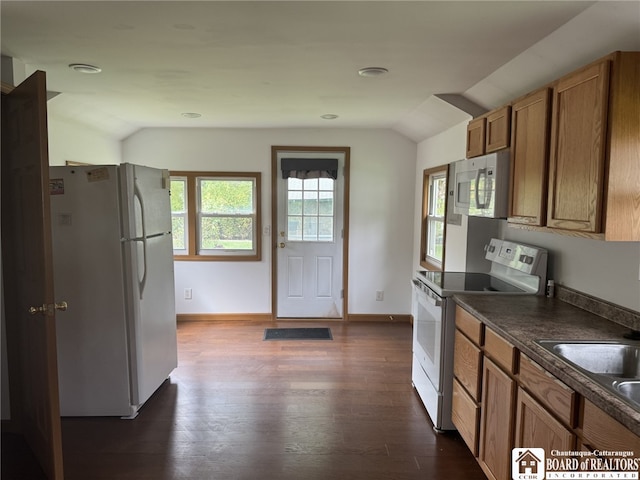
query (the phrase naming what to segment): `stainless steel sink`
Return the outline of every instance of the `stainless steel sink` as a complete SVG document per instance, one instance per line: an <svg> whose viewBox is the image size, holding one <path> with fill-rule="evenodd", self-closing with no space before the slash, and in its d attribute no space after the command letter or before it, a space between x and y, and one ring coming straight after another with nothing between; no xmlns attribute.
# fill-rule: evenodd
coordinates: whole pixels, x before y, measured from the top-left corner
<svg viewBox="0 0 640 480"><path fill-rule="evenodd" d="M640 381L624 381L615 384L615 388L624 396L639 405L640 405Z"/></svg>
<svg viewBox="0 0 640 480"><path fill-rule="evenodd" d="M627 378L640 378L640 346L615 343L556 343L551 350L559 356L592 373Z"/></svg>
<svg viewBox="0 0 640 480"><path fill-rule="evenodd" d="M613 342L599 341L562 341L540 340L536 342L562 360L575 367L589 377L605 387L612 393L627 402L640 411L640 343L628 341Z"/></svg>

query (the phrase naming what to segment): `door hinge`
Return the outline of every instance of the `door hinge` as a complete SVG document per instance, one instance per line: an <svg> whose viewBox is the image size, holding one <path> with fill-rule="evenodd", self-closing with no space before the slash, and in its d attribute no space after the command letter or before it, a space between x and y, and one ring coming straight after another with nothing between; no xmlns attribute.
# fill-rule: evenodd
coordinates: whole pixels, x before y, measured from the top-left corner
<svg viewBox="0 0 640 480"><path fill-rule="evenodd" d="M345 290L341 289L340 294L340 298L343 299L344 297L344 291Z"/></svg>

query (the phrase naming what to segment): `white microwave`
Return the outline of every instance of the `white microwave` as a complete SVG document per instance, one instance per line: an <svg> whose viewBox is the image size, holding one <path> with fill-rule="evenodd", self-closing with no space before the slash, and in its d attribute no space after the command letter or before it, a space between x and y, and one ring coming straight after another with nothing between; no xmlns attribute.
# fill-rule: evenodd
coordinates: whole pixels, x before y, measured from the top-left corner
<svg viewBox="0 0 640 480"><path fill-rule="evenodd" d="M450 192L453 202L454 213L458 213L473 216L496 218L506 218L508 214L509 172L510 154L509 150L503 150L491 154L459 161L454 163L453 188Z"/></svg>

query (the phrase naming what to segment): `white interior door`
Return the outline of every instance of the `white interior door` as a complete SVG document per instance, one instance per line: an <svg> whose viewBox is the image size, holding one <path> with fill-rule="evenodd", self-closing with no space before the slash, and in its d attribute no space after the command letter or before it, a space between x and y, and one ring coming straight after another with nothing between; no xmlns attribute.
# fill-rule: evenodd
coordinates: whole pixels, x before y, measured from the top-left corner
<svg viewBox="0 0 640 480"><path fill-rule="evenodd" d="M276 228L277 284L277 318L343 318L343 242L344 220L343 207L345 182L344 177L345 154L341 152L311 151L301 152L283 151L277 153L277 224ZM282 178L281 167L281 158L333 158L338 160L338 179L328 178Z"/></svg>

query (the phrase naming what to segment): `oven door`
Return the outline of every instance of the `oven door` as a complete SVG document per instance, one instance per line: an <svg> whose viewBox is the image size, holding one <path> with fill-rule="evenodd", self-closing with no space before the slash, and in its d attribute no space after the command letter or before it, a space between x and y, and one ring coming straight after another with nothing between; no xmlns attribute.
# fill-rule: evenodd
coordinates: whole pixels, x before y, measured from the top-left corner
<svg viewBox="0 0 640 480"><path fill-rule="evenodd" d="M426 286L417 280L413 280L413 297L412 314L414 318L413 341L413 352L436 391L440 393L443 391L441 370L442 365L443 325L443 300Z"/></svg>

